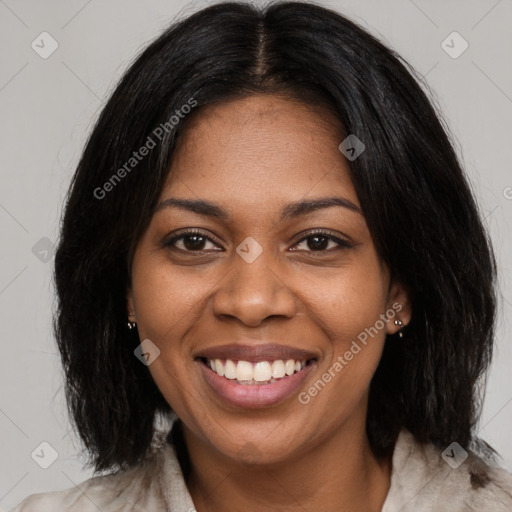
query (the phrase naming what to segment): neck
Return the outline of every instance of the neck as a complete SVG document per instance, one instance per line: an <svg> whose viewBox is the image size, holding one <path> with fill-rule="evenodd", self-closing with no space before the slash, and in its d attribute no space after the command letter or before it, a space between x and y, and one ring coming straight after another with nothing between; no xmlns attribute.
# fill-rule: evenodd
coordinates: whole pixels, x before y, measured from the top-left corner
<svg viewBox="0 0 512 512"><path fill-rule="evenodd" d="M284 511L319 510L330 512L345 510L364 510L370 512L380 512L390 486L391 474L391 459L378 461L372 454L364 428L347 432L343 427L311 448L281 462L268 464L253 464L241 463L225 456L199 440L185 427L184 432L191 470L187 478L187 485L197 511L219 512L229 510L243 510L247 512L255 512L263 509Z"/></svg>

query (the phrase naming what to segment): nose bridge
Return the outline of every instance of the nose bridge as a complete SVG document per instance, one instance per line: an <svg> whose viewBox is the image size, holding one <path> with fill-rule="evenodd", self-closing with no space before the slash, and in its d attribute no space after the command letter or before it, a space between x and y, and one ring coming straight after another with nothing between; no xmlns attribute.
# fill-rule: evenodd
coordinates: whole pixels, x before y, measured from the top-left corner
<svg viewBox="0 0 512 512"><path fill-rule="evenodd" d="M214 312L218 315L227 315L236 317L248 325L257 325L268 316L281 316L292 317L295 313L295 299L292 291L279 275L279 265L274 256L273 251L269 248L264 248L252 238L248 236L237 248L227 274L221 281L218 289L214 296Z"/></svg>

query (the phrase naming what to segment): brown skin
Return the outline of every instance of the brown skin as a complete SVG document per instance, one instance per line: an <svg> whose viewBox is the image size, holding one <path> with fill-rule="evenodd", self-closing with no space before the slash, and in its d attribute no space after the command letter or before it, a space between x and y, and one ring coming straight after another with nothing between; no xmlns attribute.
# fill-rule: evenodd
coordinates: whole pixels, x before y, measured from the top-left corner
<svg viewBox="0 0 512 512"><path fill-rule="evenodd" d="M172 207L157 211L136 249L132 269L132 285L127 294L130 319L137 322L141 341L148 338L160 348L161 355L148 367L161 392L182 421L192 472L187 483L197 511L300 511L380 510L390 487L391 461L377 461L371 452L365 429L369 384L380 360L386 335L398 331L393 319L305 406L295 394L276 406L249 410L228 405L209 387L192 355L204 348L247 340L257 344L269 341L313 351L318 359L299 392L307 391L347 350L360 333L372 325L396 302L403 306L397 317L406 325L411 317L407 294L399 284L390 282L389 271L378 256L363 215L341 206L320 209L282 223L278 217L285 204L306 198L343 197L360 206L349 175L347 162L338 149L343 136L328 112L275 96L259 95L207 107L188 127L176 151L160 201L171 197L208 200L219 204L231 214L227 222ZM183 228L197 228L213 239L194 250L189 238L176 241L173 247L162 247L162 242ZM305 231L323 227L353 246L347 249L328 239L320 251ZM250 235L264 250L254 262L248 264L235 250Z"/></svg>

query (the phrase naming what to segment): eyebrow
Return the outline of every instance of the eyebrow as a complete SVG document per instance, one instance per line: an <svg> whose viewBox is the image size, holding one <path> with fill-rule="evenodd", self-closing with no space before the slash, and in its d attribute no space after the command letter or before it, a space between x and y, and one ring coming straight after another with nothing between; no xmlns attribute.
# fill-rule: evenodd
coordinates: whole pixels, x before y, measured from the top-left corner
<svg viewBox="0 0 512 512"><path fill-rule="evenodd" d="M323 197L309 200L302 200L290 203L283 208L280 217L281 221L287 221L312 212L322 209L337 206L343 207L362 215L361 209L355 204L346 198L336 197ZM155 213L163 209L170 207L175 207L201 215L214 218L225 221L229 219L229 213L219 205L205 200L169 198L160 203L156 208Z"/></svg>

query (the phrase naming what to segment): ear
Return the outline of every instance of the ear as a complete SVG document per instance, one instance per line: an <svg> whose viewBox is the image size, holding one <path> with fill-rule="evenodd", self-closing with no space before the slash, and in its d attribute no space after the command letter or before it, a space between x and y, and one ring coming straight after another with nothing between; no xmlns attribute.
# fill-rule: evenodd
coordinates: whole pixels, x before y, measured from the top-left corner
<svg viewBox="0 0 512 512"><path fill-rule="evenodd" d="M133 294L133 293L130 287L128 287L127 290L126 294L127 306L127 312L128 320L131 322L136 322L135 309Z"/></svg>
<svg viewBox="0 0 512 512"><path fill-rule="evenodd" d="M408 325L411 319L412 311L411 307L410 296L405 286L398 282L393 282L388 296L387 307L387 311L395 313L389 315L386 326L386 334L394 334L407 325ZM395 320L400 320L403 325L401 326L395 324Z"/></svg>

